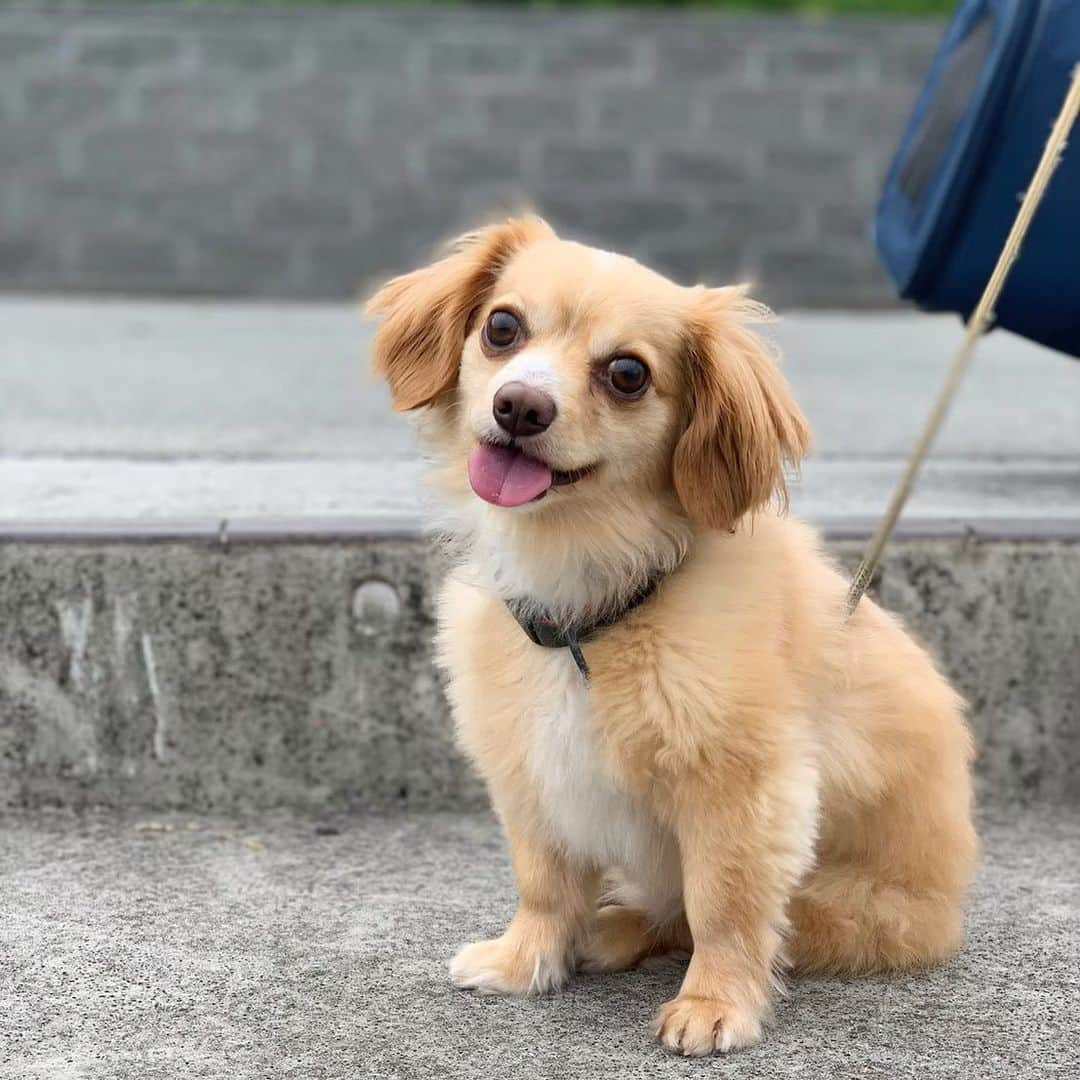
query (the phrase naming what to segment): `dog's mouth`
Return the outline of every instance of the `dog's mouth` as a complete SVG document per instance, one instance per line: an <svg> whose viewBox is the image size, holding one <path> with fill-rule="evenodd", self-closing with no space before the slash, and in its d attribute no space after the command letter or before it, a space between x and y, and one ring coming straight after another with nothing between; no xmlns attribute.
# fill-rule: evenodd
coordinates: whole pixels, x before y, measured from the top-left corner
<svg viewBox="0 0 1080 1080"><path fill-rule="evenodd" d="M479 497L492 504L505 507L515 507L543 498L552 487L561 487L573 484L595 471L596 464L572 470L557 470L535 457L529 455L516 445L499 445L482 442L470 454L468 460L468 475L472 489Z"/></svg>

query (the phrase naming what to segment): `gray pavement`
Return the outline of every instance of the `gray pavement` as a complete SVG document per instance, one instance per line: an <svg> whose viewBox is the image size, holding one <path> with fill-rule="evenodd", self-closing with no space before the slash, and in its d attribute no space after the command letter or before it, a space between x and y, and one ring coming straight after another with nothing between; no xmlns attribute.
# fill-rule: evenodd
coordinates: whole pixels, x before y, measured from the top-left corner
<svg viewBox="0 0 1080 1080"><path fill-rule="evenodd" d="M353 305L243 304L17 298L0 298L0 522L36 520L278 518L423 516L419 459L408 423L389 412L386 391L366 373L371 329ZM883 505L960 333L956 319L913 314L795 313L788 314L774 327L792 381L816 432L816 450L795 487L795 510L813 519L875 515ZM917 518L1080 518L1080 365L1009 335L993 334L984 344L910 511Z"/></svg>
<svg viewBox="0 0 1080 1080"><path fill-rule="evenodd" d="M487 816L445 815L312 819L275 816L240 819L76 816L49 812L0 818L0 950L0 1075L6 1080L174 1080L178 1077L302 1078L557 1077L673 1077L721 1073L730 1078L1064 1079L1080 1072L1080 818L1060 812L1013 814L984 826L985 856L969 913L967 946L940 971L852 979L809 979L793 983L761 1045L710 1064L667 1057L648 1037L650 1016L677 988L685 959L669 958L644 971L578 979L561 995L529 1000L479 998L450 988L444 966L457 944L499 932L512 911L513 889L501 840Z"/></svg>

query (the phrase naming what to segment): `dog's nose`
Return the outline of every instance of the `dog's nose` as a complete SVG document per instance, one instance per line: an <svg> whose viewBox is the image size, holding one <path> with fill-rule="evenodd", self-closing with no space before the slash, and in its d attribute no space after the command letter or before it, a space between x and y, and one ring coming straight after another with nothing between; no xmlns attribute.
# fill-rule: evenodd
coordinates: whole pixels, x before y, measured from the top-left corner
<svg viewBox="0 0 1080 1080"><path fill-rule="evenodd" d="M536 435L546 430L553 422L557 414L555 402L548 394L520 382L509 382L499 389L493 399L493 416L498 425L509 434L516 437Z"/></svg>

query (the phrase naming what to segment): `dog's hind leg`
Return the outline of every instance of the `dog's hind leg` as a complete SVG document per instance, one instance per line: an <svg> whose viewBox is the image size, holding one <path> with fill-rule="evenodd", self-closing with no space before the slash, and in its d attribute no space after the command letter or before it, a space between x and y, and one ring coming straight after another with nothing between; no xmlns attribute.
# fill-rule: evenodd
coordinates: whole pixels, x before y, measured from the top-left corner
<svg viewBox="0 0 1080 1080"><path fill-rule="evenodd" d="M967 775L957 768L955 776L943 776L935 788L929 784L900 786L873 811L822 838L819 862L791 897L788 912L792 929L786 955L796 970L850 972L927 967L941 962L959 949L963 939L963 901L977 860L978 842L970 817L970 792Z"/></svg>
<svg viewBox="0 0 1080 1080"><path fill-rule="evenodd" d="M794 896L788 908L792 934L785 952L794 972L862 973L879 970L929 967L941 962L958 950L963 940L963 914L960 899L939 893L915 893L904 887L877 881L868 876L839 867L815 874Z"/></svg>
<svg viewBox="0 0 1080 1080"><path fill-rule="evenodd" d="M681 950L688 951L692 949L692 941L685 917L682 913L659 926L641 909L610 904L598 908L594 923L580 945L578 959L580 970L596 972L622 971L635 967L648 957Z"/></svg>

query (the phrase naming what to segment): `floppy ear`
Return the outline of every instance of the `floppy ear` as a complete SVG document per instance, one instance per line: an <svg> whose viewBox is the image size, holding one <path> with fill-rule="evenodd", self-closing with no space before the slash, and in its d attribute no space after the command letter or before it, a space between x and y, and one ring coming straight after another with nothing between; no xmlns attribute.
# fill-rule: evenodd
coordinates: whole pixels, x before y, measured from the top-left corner
<svg viewBox="0 0 1080 1080"><path fill-rule="evenodd" d="M455 385L469 318L494 286L502 269L516 252L539 238L554 235L549 226L539 218L527 217L492 225L462 236L451 245L450 253L432 265L392 279L373 296L366 306L366 315L382 317L374 338L374 371L388 380L396 410L404 411L424 407Z"/></svg>
<svg viewBox="0 0 1080 1080"><path fill-rule="evenodd" d="M692 316L687 341L688 421L673 458L674 483L680 502L693 519L710 528L731 530L742 516L767 502L776 492L786 508L785 463L797 464L809 448L809 429L768 347L746 324L767 321L770 311L745 297L746 286L704 290Z"/></svg>

